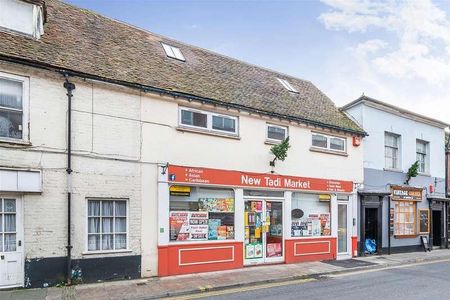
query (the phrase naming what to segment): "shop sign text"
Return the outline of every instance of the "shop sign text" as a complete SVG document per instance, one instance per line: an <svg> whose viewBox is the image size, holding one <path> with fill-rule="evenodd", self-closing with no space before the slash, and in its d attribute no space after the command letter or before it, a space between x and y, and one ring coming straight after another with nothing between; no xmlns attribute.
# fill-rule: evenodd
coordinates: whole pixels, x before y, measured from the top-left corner
<svg viewBox="0 0 450 300"><path fill-rule="evenodd" d="M349 193L353 191L353 183L349 181L334 180L311 178L288 176L267 174L243 172L237 171L189 167L170 165L168 169L169 180L175 183L208 184L249 187L271 188L280 189L303 190L338 192L345 192Z"/></svg>

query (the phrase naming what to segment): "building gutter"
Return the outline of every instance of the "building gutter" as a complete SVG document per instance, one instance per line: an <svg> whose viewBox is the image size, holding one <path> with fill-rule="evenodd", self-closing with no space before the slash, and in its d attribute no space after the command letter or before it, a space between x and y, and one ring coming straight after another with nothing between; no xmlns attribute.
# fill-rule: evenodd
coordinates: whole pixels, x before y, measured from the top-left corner
<svg viewBox="0 0 450 300"><path fill-rule="evenodd" d="M347 128L328 124L299 117L295 117L267 111L254 108L238 104L224 102L209 98L206 98L182 92L173 91L126 81L118 80L63 68L59 68L52 65L21 58L6 56L0 54L0 60L1 60L55 72L58 72L65 75L100 81L119 85L141 90L147 93L149 92L158 94L171 96L175 98L182 98L191 101L196 101L202 103L207 103L224 107L236 109L240 111L246 111L248 112L286 120L329 129L343 132L363 137L368 136L367 132Z"/></svg>
<svg viewBox="0 0 450 300"><path fill-rule="evenodd" d="M72 185L72 171L71 167L72 151L72 146L71 142L72 136L72 104L73 90L75 90L75 84L70 82L67 74L64 74L65 78L64 87L67 91L67 99L68 103L67 114L67 166L66 170L67 176L67 247L67 259L66 280L68 285L71 285L72 281L72 257L71 252L72 248L71 239L71 207Z"/></svg>

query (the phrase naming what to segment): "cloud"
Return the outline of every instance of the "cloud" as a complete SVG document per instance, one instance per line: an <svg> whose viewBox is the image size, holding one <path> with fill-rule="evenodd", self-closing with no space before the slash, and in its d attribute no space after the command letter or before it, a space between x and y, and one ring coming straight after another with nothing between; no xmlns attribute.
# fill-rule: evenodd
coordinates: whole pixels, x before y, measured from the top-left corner
<svg viewBox="0 0 450 300"><path fill-rule="evenodd" d="M395 34L395 42L388 45L393 51L375 54L376 50L387 47L387 42L380 39L364 41L355 46L363 51L362 47L375 55L371 60L379 73L399 78L420 78L432 84L442 84L450 80L450 20L445 11L441 9L429 0L397 1L382 2L378 1L352 0L323 0L332 10L319 15L319 19L327 29L345 31L350 33L359 32L366 32L371 29L377 29Z"/></svg>

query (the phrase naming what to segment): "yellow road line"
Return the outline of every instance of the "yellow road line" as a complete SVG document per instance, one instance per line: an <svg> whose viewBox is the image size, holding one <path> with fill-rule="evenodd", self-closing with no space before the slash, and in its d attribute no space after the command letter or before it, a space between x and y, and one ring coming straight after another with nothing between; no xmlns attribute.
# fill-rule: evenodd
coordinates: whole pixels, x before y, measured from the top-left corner
<svg viewBox="0 0 450 300"><path fill-rule="evenodd" d="M443 262L450 262L450 259L443 259L439 260L436 260L420 262L414 262L406 264L394 266L385 267L374 269L369 269L351 272L339 274L334 274L326 275L326 277L334 278L355 275L365 273L376 272L388 270L393 269L407 268L408 267L424 265Z"/></svg>
<svg viewBox="0 0 450 300"><path fill-rule="evenodd" d="M208 297L224 295L243 292L270 288L284 286L288 285L299 284L309 282L317 280L313 278L308 278L306 279L300 279L276 283L258 284L251 286L235 288L225 289L224 290L207 292L202 293L175 297L165 298L168 299L186 300L193 299L198 299Z"/></svg>

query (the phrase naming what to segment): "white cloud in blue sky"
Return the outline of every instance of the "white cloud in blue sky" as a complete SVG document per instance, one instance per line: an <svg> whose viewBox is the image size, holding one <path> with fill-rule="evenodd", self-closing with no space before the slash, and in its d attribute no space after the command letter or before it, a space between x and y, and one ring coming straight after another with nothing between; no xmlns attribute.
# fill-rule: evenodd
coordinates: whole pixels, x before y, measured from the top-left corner
<svg viewBox="0 0 450 300"><path fill-rule="evenodd" d="M342 105L360 96L363 92L367 95L450 123L450 1L413 0L409 1L341 0L307 1L157 1L131 0L121 1L99 0L65 0L78 6L91 9L108 16L160 34L172 37L178 40L311 81L324 91L338 105Z"/></svg>
<svg viewBox="0 0 450 300"><path fill-rule="evenodd" d="M328 30L343 31L350 35L357 32L362 33L350 44L348 49L352 54L351 68L345 68L344 74L334 74L337 83L332 89L331 93L341 98L351 81L370 95L440 119L450 122L450 19L447 12L431 1L427 0L403 1L361 1L339 0L325 0L322 2L328 6L328 10L320 14L319 19ZM377 34L366 37L363 33L369 33L377 30Z"/></svg>

